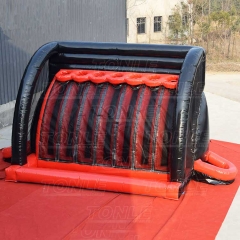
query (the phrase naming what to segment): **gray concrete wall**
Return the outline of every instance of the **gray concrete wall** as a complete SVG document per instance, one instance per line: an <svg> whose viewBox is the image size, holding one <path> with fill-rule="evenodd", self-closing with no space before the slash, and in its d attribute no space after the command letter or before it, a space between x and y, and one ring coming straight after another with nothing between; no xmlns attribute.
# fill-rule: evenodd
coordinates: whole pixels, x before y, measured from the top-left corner
<svg viewBox="0 0 240 240"><path fill-rule="evenodd" d="M7 124L12 117L11 109L14 105L18 89L23 72L29 60L35 51L41 46L47 42L52 41L87 41L110 42L126 42L126 29L125 25L126 13L126 0L30 0L0 0L0 127ZM10 102L13 102L7 105L3 105Z"/></svg>

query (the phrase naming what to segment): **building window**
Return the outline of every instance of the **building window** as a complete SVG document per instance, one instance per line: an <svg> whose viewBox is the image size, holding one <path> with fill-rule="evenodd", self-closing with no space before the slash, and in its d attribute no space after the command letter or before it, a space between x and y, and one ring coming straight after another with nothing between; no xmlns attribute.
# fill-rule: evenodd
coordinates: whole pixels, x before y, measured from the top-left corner
<svg viewBox="0 0 240 240"><path fill-rule="evenodd" d="M129 19L127 17L126 24L126 28L127 36L129 36Z"/></svg>
<svg viewBox="0 0 240 240"><path fill-rule="evenodd" d="M140 34L147 32L146 31L146 18L145 17L143 18L137 18L137 33Z"/></svg>
<svg viewBox="0 0 240 240"><path fill-rule="evenodd" d="M158 32L162 31L162 16L155 16L154 19L154 32Z"/></svg>

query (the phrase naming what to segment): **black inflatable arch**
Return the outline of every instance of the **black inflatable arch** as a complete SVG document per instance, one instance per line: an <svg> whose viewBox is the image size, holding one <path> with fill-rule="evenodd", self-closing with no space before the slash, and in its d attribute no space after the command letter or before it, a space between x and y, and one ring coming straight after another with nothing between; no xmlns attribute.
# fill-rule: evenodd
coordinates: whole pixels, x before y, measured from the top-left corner
<svg viewBox="0 0 240 240"><path fill-rule="evenodd" d="M50 82L55 74L61 69L84 69L101 70L124 71L151 73L167 73L179 75L179 80L176 92L176 100L174 122L171 134L171 139L169 143L171 147L170 166L170 173L171 181L186 183L192 173L194 160L201 158L208 149L209 139L207 105L203 90L205 82L205 50L199 47L187 46L157 45L107 43L64 42L51 42L41 47L32 57L24 73L17 98L14 116L12 139L12 164L24 165L27 161L27 155L34 151L35 140L34 133L28 139L29 125L29 117L33 95L41 72L44 66L47 67ZM31 149L27 150L27 141L33 142ZM34 128L34 119L32 123L32 128Z"/></svg>

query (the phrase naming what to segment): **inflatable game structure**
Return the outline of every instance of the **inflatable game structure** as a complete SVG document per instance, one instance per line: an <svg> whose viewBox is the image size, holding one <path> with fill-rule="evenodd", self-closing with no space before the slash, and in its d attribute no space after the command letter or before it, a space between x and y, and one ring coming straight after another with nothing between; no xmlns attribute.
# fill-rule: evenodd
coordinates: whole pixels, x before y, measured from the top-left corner
<svg viewBox="0 0 240 240"><path fill-rule="evenodd" d="M108 43L52 42L41 47L32 57L23 75L16 102L12 134L12 146L2 150L3 157L12 163L6 170L6 181L39 183L154 196L177 200L184 192L186 184L192 179L212 184L231 184L237 175L237 168L229 161L208 150L209 142L209 131L207 103L203 91L205 83L205 53L203 48L192 46L158 45Z"/></svg>

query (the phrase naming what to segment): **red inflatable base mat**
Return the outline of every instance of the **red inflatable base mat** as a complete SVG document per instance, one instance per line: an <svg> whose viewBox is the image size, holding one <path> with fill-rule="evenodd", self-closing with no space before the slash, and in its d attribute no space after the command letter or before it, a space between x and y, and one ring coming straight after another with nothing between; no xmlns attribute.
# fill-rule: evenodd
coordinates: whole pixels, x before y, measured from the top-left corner
<svg viewBox="0 0 240 240"><path fill-rule="evenodd" d="M0 189L1 193L0 202L0 218L1 226L0 239L7 239L117 239L173 239L184 240L189 239L200 240L204 239L209 240L215 239L240 185L240 174L239 172L234 183L227 186L215 186L193 181L188 184L185 194L177 201L173 201L162 198L90 190L75 188L23 183L17 184L0 180ZM210 150L215 152L225 158L230 159L240 170L240 145L216 141L211 141L210 146ZM0 153L0 164L1 170L8 165L1 161L1 151Z"/></svg>

